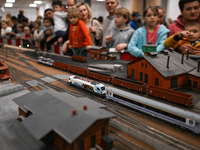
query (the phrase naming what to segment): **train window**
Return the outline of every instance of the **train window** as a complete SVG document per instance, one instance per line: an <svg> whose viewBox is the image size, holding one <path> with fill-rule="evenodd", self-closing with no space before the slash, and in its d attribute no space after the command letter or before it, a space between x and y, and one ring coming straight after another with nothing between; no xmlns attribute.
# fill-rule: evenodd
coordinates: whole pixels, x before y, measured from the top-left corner
<svg viewBox="0 0 200 150"><path fill-rule="evenodd" d="M104 86L102 87L101 88L102 91L106 89L105 88Z"/></svg>
<svg viewBox="0 0 200 150"><path fill-rule="evenodd" d="M149 84L148 83L148 74L145 74L145 83Z"/></svg>
<svg viewBox="0 0 200 150"><path fill-rule="evenodd" d="M100 90L98 87L97 90Z"/></svg>
<svg viewBox="0 0 200 150"><path fill-rule="evenodd" d="M198 87L198 83L199 82L195 81L193 83L193 88L197 88Z"/></svg>
<svg viewBox="0 0 200 150"><path fill-rule="evenodd" d="M191 80L188 80L187 82L187 86L190 87L191 87Z"/></svg>
<svg viewBox="0 0 200 150"><path fill-rule="evenodd" d="M134 79L134 69L132 69L132 76Z"/></svg>
<svg viewBox="0 0 200 150"><path fill-rule="evenodd" d="M147 68L147 63L145 63L145 68Z"/></svg>
<svg viewBox="0 0 200 150"><path fill-rule="evenodd" d="M143 81L143 74L144 73L140 72L140 81L144 82Z"/></svg>
<svg viewBox="0 0 200 150"><path fill-rule="evenodd" d="M141 65L142 67L142 69L144 65L143 61Z"/></svg>
<svg viewBox="0 0 200 150"><path fill-rule="evenodd" d="M192 125L193 125L193 120L189 120L189 124Z"/></svg>
<svg viewBox="0 0 200 150"><path fill-rule="evenodd" d="M157 78L155 78L155 86L159 86L159 79Z"/></svg>
<svg viewBox="0 0 200 150"><path fill-rule="evenodd" d="M179 78L176 77L171 79L170 89L177 87L177 79Z"/></svg>

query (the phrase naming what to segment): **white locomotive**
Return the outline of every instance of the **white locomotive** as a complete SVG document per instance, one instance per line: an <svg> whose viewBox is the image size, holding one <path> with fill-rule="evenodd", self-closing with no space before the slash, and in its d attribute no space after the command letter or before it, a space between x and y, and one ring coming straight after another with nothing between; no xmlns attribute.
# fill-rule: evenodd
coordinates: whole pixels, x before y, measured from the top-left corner
<svg viewBox="0 0 200 150"><path fill-rule="evenodd" d="M100 83L95 82L88 79L76 76L73 76L73 75L69 77L68 81L69 83L84 89L89 91L94 92L101 95L105 95L106 94L106 90L104 85Z"/></svg>

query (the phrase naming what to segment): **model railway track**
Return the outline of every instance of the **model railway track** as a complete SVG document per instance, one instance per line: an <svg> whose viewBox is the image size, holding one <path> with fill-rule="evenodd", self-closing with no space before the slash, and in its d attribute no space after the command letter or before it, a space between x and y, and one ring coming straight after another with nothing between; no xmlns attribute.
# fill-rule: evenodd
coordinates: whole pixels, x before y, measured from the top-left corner
<svg viewBox="0 0 200 150"><path fill-rule="evenodd" d="M35 77L28 74L20 70L14 68L10 66L10 68L28 77L39 82L44 84L46 86L55 90L59 92L64 92L68 93L77 97L81 97L82 95L79 94L65 89L63 88L61 88L57 86L51 84L47 82Z"/></svg>
<svg viewBox="0 0 200 150"><path fill-rule="evenodd" d="M192 150L196 150L198 149L186 143L179 140L164 133L154 129L147 125L125 114L124 114L117 109L111 108L113 109L108 108L110 111L118 116L117 119L118 120L123 123L129 126L146 134L153 138L163 142L164 143L171 146L176 149L184 150L188 150L188 149Z"/></svg>
<svg viewBox="0 0 200 150"><path fill-rule="evenodd" d="M23 85L28 89L31 91L36 91L36 89L23 81L16 73L16 71L10 68L9 71L12 76L18 83Z"/></svg>
<svg viewBox="0 0 200 150"><path fill-rule="evenodd" d="M45 73L39 70L29 63L22 57L15 52L14 51L10 51L13 52L14 55L19 58L22 62L28 66L28 70L29 69L38 73L46 77L47 76L56 80L57 81L58 81L64 84L68 84L68 82L53 76Z"/></svg>
<svg viewBox="0 0 200 150"><path fill-rule="evenodd" d="M122 144L128 148L128 149L133 150L146 150L143 148L139 145L130 140L129 140L125 137L124 137L113 130L111 129L109 130L110 132L110 134L114 139Z"/></svg>

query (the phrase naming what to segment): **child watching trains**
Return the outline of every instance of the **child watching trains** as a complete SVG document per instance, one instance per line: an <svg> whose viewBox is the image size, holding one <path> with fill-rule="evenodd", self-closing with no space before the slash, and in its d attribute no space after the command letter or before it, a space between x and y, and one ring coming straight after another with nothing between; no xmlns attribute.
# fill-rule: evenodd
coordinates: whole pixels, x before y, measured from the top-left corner
<svg viewBox="0 0 200 150"><path fill-rule="evenodd" d="M52 19L49 17L45 17L43 20L44 27L43 34L43 35L40 42L40 46L42 51L44 51L44 45L46 44L47 51L50 51L51 49L50 44L52 43L52 39L56 38L55 37L54 31L54 27L50 24L52 24Z"/></svg>
<svg viewBox="0 0 200 150"><path fill-rule="evenodd" d="M188 44L193 46L193 49L191 50L189 50L193 53L191 54L200 55L200 24L198 22L192 21L194 22L189 22L189 23L185 25L185 30L171 36L164 42L166 43L164 43L167 48L170 47L175 48L173 49L177 49L183 44Z"/></svg>
<svg viewBox="0 0 200 150"><path fill-rule="evenodd" d="M92 41L88 30L85 24L81 19L80 21L80 11L79 9L75 7L70 7L68 11L68 18L70 21L69 41L69 48L71 49L73 46L75 53L74 55L80 55L82 49L83 50L85 47L88 51L90 49L88 48L92 45ZM87 51L83 51L81 56L87 56Z"/></svg>
<svg viewBox="0 0 200 150"><path fill-rule="evenodd" d="M150 41L154 44L157 45L157 51L158 53L165 49L164 43L167 38L167 35L170 31L163 25L157 25L158 16L159 14L157 9L153 6L149 6L148 9L147 7L143 13L143 19L145 23L146 24L142 27L136 30L136 31L132 37L128 45L128 50L130 54L136 57L143 57L144 55L144 54L142 50L142 45L145 44Z"/></svg>
<svg viewBox="0 0 200 150"><path fill-rule="evenodd" d="M130 27L127 26L127 25L130 21L130 14L129 10L123 7L119 8L118 8L115 13L115 27L111 30L110 35L106 36L106 42L107 48L115 48L116 50L116 51L120 52L124 49L128 47L127 46L131 38L135 31Z"/></svg>
<svg viewBox="0 0 200 150"><path fill-rule="evenodd" d="M17 27L18 34L17 32L16 37L16 39L20 39L20 38L25 36L25 33L23 31L23 25L22 24L18 24Z"/></svg>

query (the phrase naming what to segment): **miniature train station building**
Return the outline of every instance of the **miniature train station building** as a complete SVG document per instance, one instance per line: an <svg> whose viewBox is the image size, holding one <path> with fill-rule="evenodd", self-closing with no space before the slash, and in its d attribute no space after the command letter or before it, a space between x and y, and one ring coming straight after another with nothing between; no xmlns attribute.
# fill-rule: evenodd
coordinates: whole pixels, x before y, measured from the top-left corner
<svg viewBox="0 0 200 150"><path fill-rule="evenodd" d="M19 105L19 114L20 116L18 120L22 121L22 124L36 139L41 140L45 143L52 146L57 149L64 150L70 150L74 149L79 150L90 150L91 148L104 149L112 149L113 138L108 135L108 128L109 118L115 117L113 114L103 109L101 109L107 106L98 103L87 98L78 98L74 96L64 93L58 93L54 91L50 90L44 90L40 91L32 92L12 100Z"/></svg>
<svg viewBox="0 0 200 150"><path fill-rule="evenodd" d="M95 59L100 60L100 54L105 51L106 51L106 48L102 47L95 46L91 46L90 49L90 57L91 59Z"/></svg>
<svg viewBox="0 0 200 150"><path fill-rule="evenodd" d="M148 84L149 85L153 85L168 89L170 89L185 86L190 85L190 87L200 88L200 72L198 72L198 62L195 61L191 59L190 58L186 59L186 54L185 56L174 51L163 50L165 51L161 52L163 53L157 54L157 52L150 52L149 55L131 62L128 65L128 76L132 78L143 82Z"/></svg>

